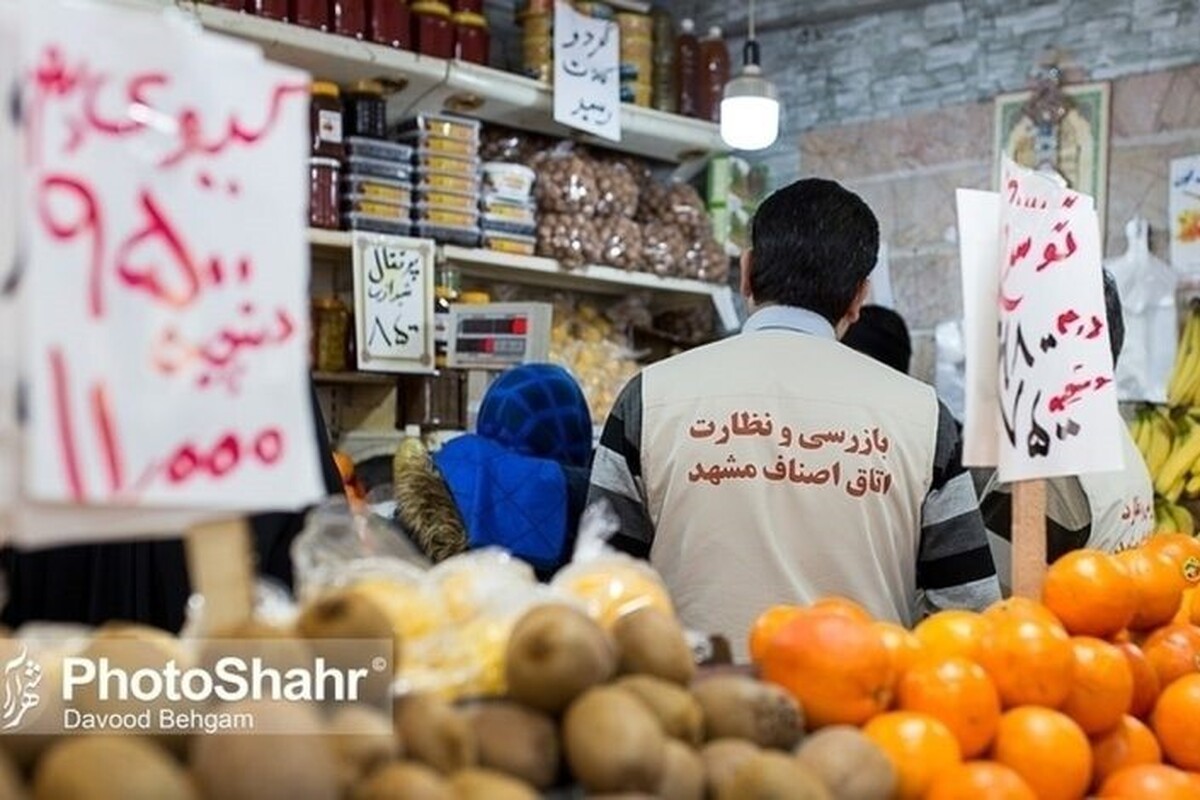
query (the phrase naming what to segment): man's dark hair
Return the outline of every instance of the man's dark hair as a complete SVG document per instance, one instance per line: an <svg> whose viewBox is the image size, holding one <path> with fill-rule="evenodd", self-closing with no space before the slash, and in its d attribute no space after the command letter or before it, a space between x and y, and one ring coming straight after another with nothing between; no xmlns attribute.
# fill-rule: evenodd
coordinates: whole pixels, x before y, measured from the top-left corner
<svg viewBox="0 0 1200 800"><path fill-rule="evenodd" d="M902 316L892 310L883 306L867 305L861 308L859 319L849 327L842 339L842 343L904 374L908 374L912 352L910 334Z"/></svg>
<svg viewBox="0 0 1200 800"><path fill-rule="evenodd" d="M847 312L858 290L876 265L880 239L878 222L872 211L860 197L833 181L818 179L803 179L775 192L758 207L752 223L750 289L756 304L779 304L807 308L836 325Z"/></svg>
<svg viewBox="0 0 1200 800"><path fill-rule="evenodd" d="M1114 363L1118 360L1122 350L1125 336L1125 328L1121 298L1114 276L1107 270L1102 271L1106 314L1110 345Z"/></svg>

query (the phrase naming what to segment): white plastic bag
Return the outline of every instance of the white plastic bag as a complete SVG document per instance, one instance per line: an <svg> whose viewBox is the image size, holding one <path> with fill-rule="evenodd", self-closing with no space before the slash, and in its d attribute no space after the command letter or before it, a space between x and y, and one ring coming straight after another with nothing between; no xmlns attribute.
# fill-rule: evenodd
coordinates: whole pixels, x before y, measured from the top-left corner
<svg viewBox="0 0 1200 800"><path fill-rule="evenodd" d="M1117 362L1116 373L1119 401L1165 402L1167 385L1175 356L1178 335L1176 304L1177 275L1168 264L1151 254L1148 238L1148 224L1144 219L1134 218L1126 224L1128 248L1125 254L1108 260L1104 266L1114 277L1121 296L1125 326L1124 346Z"/></svg>

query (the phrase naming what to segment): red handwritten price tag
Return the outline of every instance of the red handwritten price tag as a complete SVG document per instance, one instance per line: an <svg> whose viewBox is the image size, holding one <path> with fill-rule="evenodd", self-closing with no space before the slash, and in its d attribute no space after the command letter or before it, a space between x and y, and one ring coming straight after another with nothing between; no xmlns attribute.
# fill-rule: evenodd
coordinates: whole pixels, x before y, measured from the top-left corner
<svg viewBox="0 0 1200 800"><path fill-rule="evenodd" d="M1123 467L1122 438L1102 284L1099 227L1092 199L1062 187L1046 176L1005 163L1000 196L960 192L959 203L969 341L976 364L993 364L997 374L968 383L967 457L970 462L984 466L977 454L995 453L1001 480L1008 481L1119 470Z"/></svg>
<svg viewBox="0 0 1200 800"><path fill-rule="evenodd" d="M95 4L64 8L49 2L27 5L22 19L23 99L23 207L28 210L27 268L21 291L25 325L22 357L29 402L24 491L33 502L182 509L245 510L298 507L320 496L320 484L306 380L308 251L304 234L308 77L265 62L254 48L211 37L162 16L125 12Z"/></svg>

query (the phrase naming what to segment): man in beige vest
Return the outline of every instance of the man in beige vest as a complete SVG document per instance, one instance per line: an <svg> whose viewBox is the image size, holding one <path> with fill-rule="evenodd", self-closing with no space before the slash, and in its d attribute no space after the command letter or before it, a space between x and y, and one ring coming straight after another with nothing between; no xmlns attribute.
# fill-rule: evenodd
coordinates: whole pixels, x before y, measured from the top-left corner
<svg viewBox="0 0 1200 800"><path fill-rule="evenodd" d="M831 594L851 598L882 619L911 624L932 608L983 608L1001 596L972 480L961 464L961 445L952 418L929 387L840 344L838 339L857 318L877 256L880 232L873 213L858 196L829 180L801 180L775 193L760 206L752 226L752 248L742 259L742 290L755 309L739 335L651 365L625 387L606 423L592 469L590 500L608 499L623 523L614 545L646 559L662 574L684 623L697 630L728 636L739 659L744 659L748 629L758 614L775 603L807 603Z"/></svg>

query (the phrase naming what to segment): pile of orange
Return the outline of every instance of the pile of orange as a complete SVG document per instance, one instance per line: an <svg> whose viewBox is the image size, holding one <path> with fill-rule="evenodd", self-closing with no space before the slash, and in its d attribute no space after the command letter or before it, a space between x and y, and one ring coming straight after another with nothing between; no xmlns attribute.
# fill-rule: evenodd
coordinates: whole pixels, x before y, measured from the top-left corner
<svg viewBox="0 0 1200 800"><path fill-rule="evenodd" d="M786 687L804 707L810 727L856 724L893 761L900 778L899 800L1082 800L1087 797L1151 800L1200 800L1200 540L1180 534L1158 534L1138 548L1115 555L1089 550L1072 551L1049 568L1040 602L1014 597L981 612L941 611L923 620L912 629L877 620L852 601L830 597L806 607L776 606L763 613L750 632L750 652L764 679Z"/></svg>

